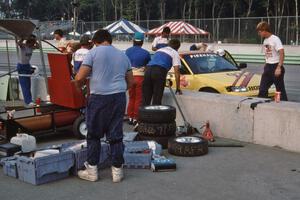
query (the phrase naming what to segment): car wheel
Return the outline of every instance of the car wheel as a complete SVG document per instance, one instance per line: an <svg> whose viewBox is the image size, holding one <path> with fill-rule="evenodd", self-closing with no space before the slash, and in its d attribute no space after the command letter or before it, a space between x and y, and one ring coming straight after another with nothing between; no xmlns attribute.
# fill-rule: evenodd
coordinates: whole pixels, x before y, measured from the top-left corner
<svg viewBox="0 0 300 200"><path fill-rule="evenodd" d="M214 93L220 93L218 91L212 88L205 88L198 90L201 92Z"/></svg>
<svg viewBox="0 0 300 200"><path fill-rule="evenodd" d="M204 155L208 153L208 141L201 137L195 136L183 136L179 137L171 138L168 142L168 152L173 155L187 157L200 156Z"/></svg>
<svg viewBox="0 0 300 200"><path fill-rule="evenodd" d="M140 135L141 134L145 136L174 136L176 132L176 122L174 121L170 123L148 123L142 122L138 124L137 132L138 131Z"/></svg>
<svg viewBox="0 0 300 200"><path fill-rule="evenodd" d="M168 147L168 141L170 138L170 136L164 136L160 137L154 136L146 136L139 134L138 134L136 138L137 141L154 141L161 145L162 145L163 150L164 149L167 149Z"/></svg>
<svg viewBox="0 0 300 200"><path fill-rule="evenodd" d="M176 111L175 107L167 105L153 105L149 106L143 106L139 108L139 120L140 122L155 123L170 123L174 121L176 117Z"/></svg>
<svg viewBox="0 0 300 200"><path fill-rule="evenodd" d="M82 114L81 116L80 116L74 121L73 126L73 133L77 138L82 139L86 138L87 136L87 128L85 118Z"/></svg>

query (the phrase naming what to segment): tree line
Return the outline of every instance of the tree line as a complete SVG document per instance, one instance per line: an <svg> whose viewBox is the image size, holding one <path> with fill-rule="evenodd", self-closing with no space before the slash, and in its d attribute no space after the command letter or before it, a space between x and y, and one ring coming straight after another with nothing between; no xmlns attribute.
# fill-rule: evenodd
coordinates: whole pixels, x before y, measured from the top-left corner
<svg viewBox="0 0 300 200"><path fill-rule="evenodd" d="M298 9L299 7L298 0L46 0L2 0L0 4L0 10L2 18L28 18L37 19L42 21L61 20L70 20L74 14L74 4L77 9L79 20L88 21L112 21L123 18L137 22L143 20L159 20L163 21L166 19L188 19L211 18L225 18L248 17L269 17L292 16L298 16Z"/></svg>

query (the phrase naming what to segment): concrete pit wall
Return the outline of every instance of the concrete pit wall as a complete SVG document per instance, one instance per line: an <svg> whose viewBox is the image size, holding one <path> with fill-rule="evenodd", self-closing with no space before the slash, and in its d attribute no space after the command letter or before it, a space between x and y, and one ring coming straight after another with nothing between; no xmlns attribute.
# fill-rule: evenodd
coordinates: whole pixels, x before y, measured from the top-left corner
<svg viewBox="0 0 300 200"><path fill-rule="evenodd" d="M188 122L198 129L208 120L209 120L214 135L227 138L274 147L275 146L291 151L300 152L300 146L298 142L300 141L300 103L285 102L275 103L275 102L259 104L257 106L254 110L250 108L251 103L263 100L259 98L248 99L244 101L247 97L239 97L227 95L184 91L184 95L176 96ZM163 101L164 104L172 105L176 107L175 103L168 89L166 89ZM177 108L177 124L182 125L183 121Z"/></svg>

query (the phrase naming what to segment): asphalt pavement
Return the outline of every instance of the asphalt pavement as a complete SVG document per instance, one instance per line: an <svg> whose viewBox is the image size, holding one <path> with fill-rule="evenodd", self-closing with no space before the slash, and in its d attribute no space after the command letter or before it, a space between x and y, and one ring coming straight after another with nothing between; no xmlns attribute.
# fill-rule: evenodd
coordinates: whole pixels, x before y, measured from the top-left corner
<svg viewBox="0 0 300 200"><path fill-rule="evenodd" d="M270 148L246 143L242 143L246 146L242 148L223 148L211 147L207 155L199 157L181 157L171 156L164 150L164 155L174 158L177 164L177 170L173 172L152 172L148 169L126 169L124 182L118 183L112 183L111 178L111 172L109 168L100 171L100 180L97 182L91 182L85 181L73 176L62 180L37 186L32 185L4 175L0 169L0 200L32 200L36 199L51 200L75 200L79 199L88 200L102 199L117 200L139 200L143 199L170 200L193 200L197 199L210 200L300 200L300 154L289 152L276 148ZM65 133L44 137L38 139L39 146L46 146L50 144L57 144L75 140L73 136L69 133ZM132 128L125 127L127 130Z"/></svg>

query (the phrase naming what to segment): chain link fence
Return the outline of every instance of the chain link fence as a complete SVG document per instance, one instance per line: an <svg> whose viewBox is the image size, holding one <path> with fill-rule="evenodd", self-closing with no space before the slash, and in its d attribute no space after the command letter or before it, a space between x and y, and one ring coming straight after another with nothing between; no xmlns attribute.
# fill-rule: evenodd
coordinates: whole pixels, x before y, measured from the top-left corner
<svg viewBox="0 0 300 200"><path fill-rule="evenodd" d="M209 37L182 36L180 39L186 42L198 40L209 42L221 41L223 43L245 43L254 44L261 43L262 39L257 35L256 26L260 21L266 21L270 23L274 34L279 36L284 44L293 45L297 44L297 29L295 16L285 16L283 17L260 17L238 18L227 18L205 19L196 19L184 20L187 22L210 33ZM73 31L72 21L58 21L56 22L42 22L42 26L41 30L45 38L50 38L52 33L55 29L60 28L67 32ZM114 22L115 21L103 21L89 22L79 21L76 29L81 35L91 30L91 32L104 27ZM177 21L182 19L174 20L154 20L133 22L149 30L159 26L170 21Z"/></svg>

